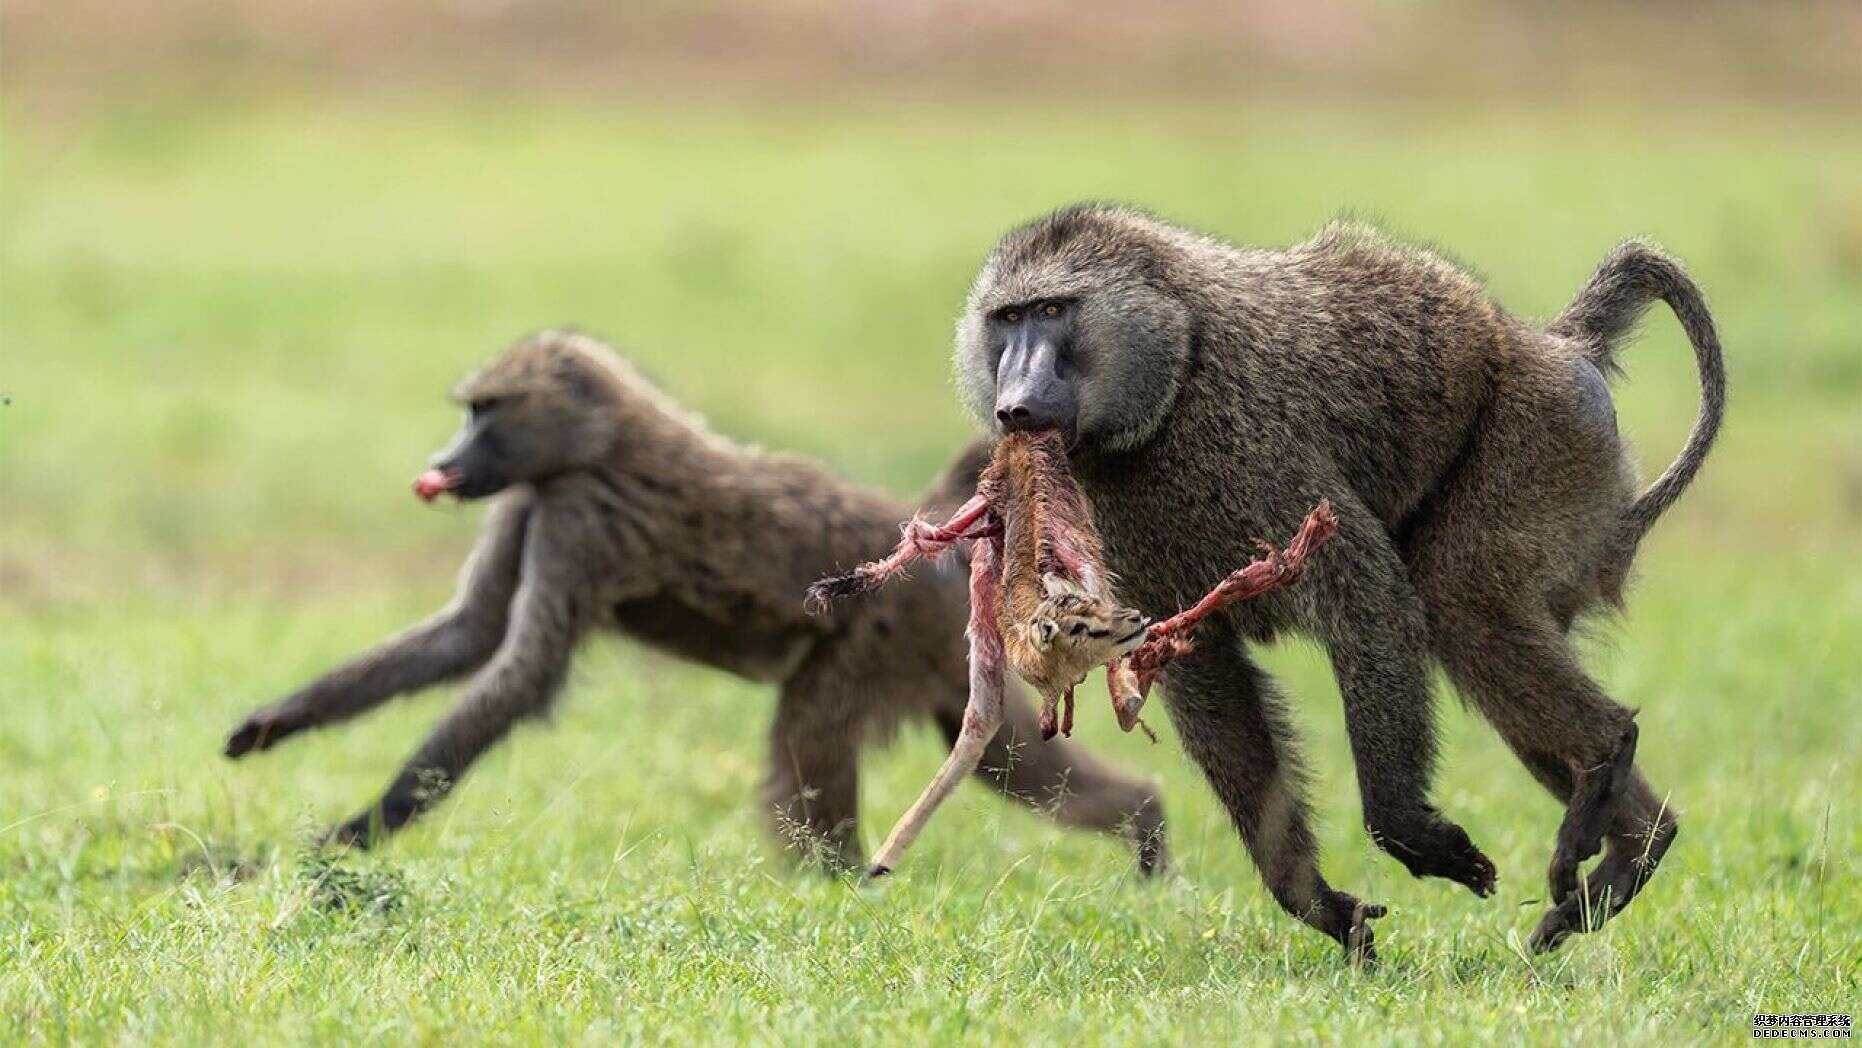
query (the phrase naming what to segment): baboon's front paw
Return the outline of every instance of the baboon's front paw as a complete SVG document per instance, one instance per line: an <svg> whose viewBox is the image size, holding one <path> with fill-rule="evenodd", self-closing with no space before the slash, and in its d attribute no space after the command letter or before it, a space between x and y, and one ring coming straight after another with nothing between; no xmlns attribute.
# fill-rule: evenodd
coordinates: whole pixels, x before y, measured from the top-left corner
<svg viewBox="0 0 1862 1048"><path fill-rule="evenodd" d="M1371 831L1378 844L1395 857L1416 877L1436 876L1462 884L1479 897L1487 897L1496 889L1497 868L1474 844L1462 828L1445 819L1432 815L1424 818L1403 821L1393 826L1374 826Z"/></svg>
<svg viewBox="0 0 1862 1048"><path fill-rule="evenodd" d="M1348 963L1354 966L1373 966L1379 958L1374 947L1375 936L1369 922L1386 915L1386 908L1380 904L1365 903L1343 893L1338 893L1329 903L1335 911L1335 918L1342 930L1335 935L1344 949Z"/></svg>
<svg viewBox="0 0 1862 1048"><path fill-rule="evenodd" d="M1441 875L1462 884L1479 897L1484 898L1491 896L1496 888L1498 877L1497 869L1493 862L1479 850L1459 827L1451 827L1460 840L1459 849L1451 862L1451 869Z"/></svg>
<svg viewBox="0 0 1862 1048"><path fill-rule="evenodd" d="M266 750L285 734L277 720L262 710L249 716L228 738L224 747L225 757L236 759L250 752Z"/></svg>

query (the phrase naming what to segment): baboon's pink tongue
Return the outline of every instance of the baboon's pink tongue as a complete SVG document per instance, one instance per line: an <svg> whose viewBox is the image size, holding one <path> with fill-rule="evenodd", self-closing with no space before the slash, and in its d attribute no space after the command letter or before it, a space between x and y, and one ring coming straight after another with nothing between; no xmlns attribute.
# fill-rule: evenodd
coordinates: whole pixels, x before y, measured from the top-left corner
<svg viewBox="0 0 1862 1048"><path fill-rule="evenodd" d="M441 494L453 488L459 481L458 474L438 469L429 469L418 476L413 483L413 491L422 501L431 502Z"/></svg>

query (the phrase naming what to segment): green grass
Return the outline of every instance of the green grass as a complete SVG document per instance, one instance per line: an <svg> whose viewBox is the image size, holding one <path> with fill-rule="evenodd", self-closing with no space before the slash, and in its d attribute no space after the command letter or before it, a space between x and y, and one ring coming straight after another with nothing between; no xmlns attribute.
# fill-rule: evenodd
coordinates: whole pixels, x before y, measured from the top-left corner
<svg viewBox="0 0 1862 1048"><path fill-rule="evenodd" d="M1862 832L1854 789L1862 746L1862 411L1862 132L1854 119L1715 110L1647 126L1633 114L1266 110L688 110L410 101L388 106L295 102L201 110L146 103L48 123L11 119L0 177L0 581L0 1037L57 1040L670 1040L1051 1042L1737 1040L1755 1011L1854 1011L1862 962ZM422 510L405 482L454 422L443 394L457 375L525 329L574 322L623 344L666 387L735 437L819 455L850 476L905 492L929 477L966 431L946 378L950 322L980 254L1006 224L1079 197L1125 198L1253 243L1286 242L1346 208L1443 245L1482 269L1509 308L1548 315L1618 238L1651 233L1691 263L1712 298L1731 357L1731 421L1706 475L1650 541L1630 613L1592 644L1597 673L1641 714L1644 766L1686 818L1657 882L1624 919L1547 959L1524 956L1558 812L1483 726L1445 697L1440 801L1502 867L1496 898L1409 879L1362 834L1336 696L1318 653L1294 644L1269 653L1310 736L1328 877L1392 908L1378 928L1386 964L1362 974L1271 905L1220 811L1176 746L1122 737L1096 701L1083 708L1082 739L1164 780L1178 871L1161 885L1135 882L1123 852L964 789L895 877L871 888L794 876L770 852L754 802L770 694L611 640L589 644L554 727L518 732L430 820L380 853L327 862L302 851L307 834L374 795L446 700L425 697L235 766L216 756L222 735L248 710L443 601L478 514ZM1679 446L1695 407L1691 361L1671 319L1660 313L1628 356L1620 406L1652 472ZM869 765L862 806L871 845L941 756L919 730Z"/></svg>

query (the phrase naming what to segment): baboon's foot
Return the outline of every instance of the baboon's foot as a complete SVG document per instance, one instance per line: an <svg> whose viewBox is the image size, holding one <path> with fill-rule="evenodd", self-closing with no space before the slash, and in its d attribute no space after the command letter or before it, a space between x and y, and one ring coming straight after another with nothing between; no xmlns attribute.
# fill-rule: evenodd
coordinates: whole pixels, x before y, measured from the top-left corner
<svg viewBox="0 0 1862 1048"><path fill-rule="evenodd" d="M1543 953L1557 948L1572 933L1594 931L1625 908L1647 883L1678 832L1678 823L1666 813L1648 836L1612 838L1606 856L1585 880L1582 892L1574 891L1546 913L1529 938L1529 946L1534 952Z"/></svg>
<svg viewBox="0 0 1862 1048"><path fill-rule="evenodd" d="M348 847L365 850L385 842L392 833L407 824L419 811L421 806L418 802L398 797L390 793L377 806L367 809L326 832L319 843L327 847Z"/></svg>
<svg viewBox="0 0 1862 1048"><path fill-rule="evenodd" d="M1619 740L1615 751L1600 764L1579 773L1566 814L1560 826L1548 872L1548 881L1552 899L1557 904L1564 904L1577 889L1580 865L1601 850L1604 836L1612 822L1633 770L1639 730L1632 720Z"/></svg>
<svg viewBox="0 0 1862 1048"><path fill-rule="evenodd" d="M375 812L365 812L327 830L319 840L319 846L331 848L350 848L367 851L386 837L386 831L380 827L380 822Z"/></svg>
<svg viewBox="0 0 1862 1048"><path fill-rule="evenodd" d="M1154 796L1134 817L1131 824L1131 832L1137 848L1137 863L1140 874L1146 877L1154 877L1162 874L1168 870L1168 855L1161 803Z"/></svg>
<svg viewBox="0 0 1862 1048"><path fill-rule="evenodd" d="M1314 926L1339 942L1343 948L1348 962L1353 965L1371 965L1376 963L1377 956L1374 946L1375 937L1369 921L1385 916L1387 908L1378 904L1365 903L1346 893L1327 890L1321 899Z"/></svg>
<svg viewBox="0 0 1862 1048"><path fill-rule="evenodd" d="M1497 879L1497 868L1473 843L1464 830L1431 809L1395 817L1380 816L1367 819L1367 828L1378 845L1401 862L1416 877L1441 877L1463 885L1479 897L1488 897L1494 890Z"/></svg>
<svg viewBox="0 0 1862 1048"><path fill-rule="evenodd" d="M262 709L253 713L231 733L224 746L224 756L235 760L252 751L264 751L295 732L297 727L288 723L269 709Z"/></svg>

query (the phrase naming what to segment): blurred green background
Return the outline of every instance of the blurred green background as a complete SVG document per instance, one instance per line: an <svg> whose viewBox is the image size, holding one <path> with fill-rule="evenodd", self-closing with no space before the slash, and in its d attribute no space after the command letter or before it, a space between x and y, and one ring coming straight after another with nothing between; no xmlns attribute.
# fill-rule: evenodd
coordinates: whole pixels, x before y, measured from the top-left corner
<svg viewBox="0 0 1862 1048"><path fill-rule="evenodd" d="M1086 1040L1743 1038L1750 1012L1852 1010L1862 961L1862 833L1853 789L1862 740L1862 14L1856 5L1277 5L748 5L91 3L13 0L0 15L0 669L0 1009L15 1036L150 1039L500 1038ZM610 640L590 644L553 729L521 731L423 828L339 870L396 902L383 913L325 904L329 868L297 843L377 790L439 709L423 698L234 767L217 745L244 712L443 601L480 513L418 506L405 484L455 423L444 393L459 375L526 330L571 323L607 338L731 437L818 456L849 477L904 493L920 488L970 432L948 384L949 330L972 273L996 235L1030 215L1085 198L1129 201L1241 242L1284 244L1349 211L1465 259L1515 313L1550 316L1619 239L1650 234L1692 266L1720 322L1732 381L1729 423L1704 476L1647 543L1630 612L1593 643L1596 670L1642 716L1644 766L1686 815L1681 842L1630 916L1547 961L1516 951L1536 913L1557 812L1485 728L1444 698L1447 752L1437 797L1503 867L1501 895L1485 902L1405 876L1363 838L1334 691L1318 654L1294 644L1271 653L1311 737L1328 877L1391 906L1383 971L1354 975L1268 902L1222 814L1178 750L1121 736L1088 705L1081 738L1164 780L1180 873L1162 887L1131 884L1124 855L966 790L914 853L914 869L879 892L791 877L768 851L755 805L769 695ZM1618 407L1651 475L1679 448L1697 404L1691 357L1670 316L1654 311L1626 359ZM872 844L940 756L928 731L869 764L863 811Z"/></svg>

